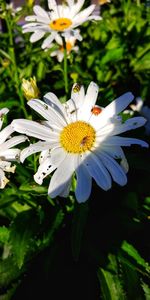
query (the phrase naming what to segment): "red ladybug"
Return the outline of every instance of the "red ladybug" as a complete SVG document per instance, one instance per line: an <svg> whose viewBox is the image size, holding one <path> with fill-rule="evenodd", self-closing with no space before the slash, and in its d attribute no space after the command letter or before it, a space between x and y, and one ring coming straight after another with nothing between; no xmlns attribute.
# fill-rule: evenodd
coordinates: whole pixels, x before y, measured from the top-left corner
<svg viewBox="0 0 150 300"><path fill-rule="evenodd" d="M102 109L100 107L96 106L94 106L91 110L92 114L96 115L96 116L100 114L102 111Z"/></svg>

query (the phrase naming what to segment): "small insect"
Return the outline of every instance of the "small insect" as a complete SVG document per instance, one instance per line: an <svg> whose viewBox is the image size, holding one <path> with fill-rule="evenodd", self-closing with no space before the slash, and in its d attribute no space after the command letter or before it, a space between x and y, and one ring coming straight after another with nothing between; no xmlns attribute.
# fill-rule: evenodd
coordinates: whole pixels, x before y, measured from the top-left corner
<svg viewBox="0 0 150 300"><path fill-rule="evenodd" d="M72 114L76 112L76 109L75 109L71 111L70 114Z"/></svg>
<svg viewBox="0 0 150 300"><path fill-rule="evenodd" d="M94 106L91 110L92 114L96 115L96 116L100 114L102 111L102 109L100 107L96 106Z"/></svg>
<svg viewBox="0 0 150 300"><path fill-rule="evenodd" d="M83 147L87 142L89 138L88 136L85 136L82 140L80 144L80 147Z"/></svg>
<svg viewBox="0 0 150 300"><path fill-rule="evenodd" d="M77 85L76 83L74 87L73 88L73 92L76 93L80 91L81 87L81 85L77 83Z"/></svg>

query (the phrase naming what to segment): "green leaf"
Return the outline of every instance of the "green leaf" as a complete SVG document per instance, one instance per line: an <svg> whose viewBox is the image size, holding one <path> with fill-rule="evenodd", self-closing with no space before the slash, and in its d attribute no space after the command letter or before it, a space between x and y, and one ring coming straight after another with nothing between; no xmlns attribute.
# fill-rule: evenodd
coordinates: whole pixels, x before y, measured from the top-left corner
<svg viewBox="0 0 150 300"><path fill-rule="evenodd" d="M122 59L124 50L123 48L114 48L116 49L111 49L107 51L105 55L102 58L100 64L104 65L109 62L112 62L117 61L121 59Z"/></svg>
<svg viewBox="0 0 150 300"><path fill-rule="evenodd" d="M9 54L4 51L5 50L0 49L0 54L4 55L3 56L11 61L12 61L12 60Z"/></svg>
<svg viewBox="0 0 150 300"><path fill-rule="evenodd" d="M122 282L120 277L118 274L118 269L116 257L113 255L109 255L109 264L107 268L108 269L100 268L98 270L98 278L100 283L100 287L102 292L102 299L105 300L123 300L127 299L124 291L122 286Z"/></svg>
<svg viewBox="0 0 150 300"><path fill-rule="evenodd" d="M0 243L6 244L5 243L8 241L9 237L9 229L7 227L3 226L1 226L0 229Z"/></svg>
<svg viewBox="0 0 150 300"><path fill-rule="evenodd" d="M145 300L150 300L150 286L148 286L148 284L142 281L141 285L143 289L145 297Z"/></svg>
<svg viewBox="0 0 150 300"><path fill-rule="evenodd" d="M62 222L64 219L64 214L62 210L59 210L56 214L56 215L52 224L51 227L47 233L45 233L43 239L38 241L40 250L48 246L53 240L55 231L57 231L60 226L61 226Z"/></svg>
<svg viewBox="0 0 150 300"><path fill-rule="evenodd" d="M117 256L120 268L120 275L124 284L124 288L126 292L127 299L134 299L139 300L143 299L143 291L141 287L140 280L141 273L139 273L139 271L135 266L135 265L130 264L129 260L126 259L126 261L118 252L118 254Z"/></svg>
<svg viewBox="0 0 150 300"><path fill-rule="evenodd" d="M88 215L88 202L87 202L80 204L76 203L75 205L73 218L72 227L71 239L72 249L73 258L77 261L79 256L81 245L83 235Z"/></svg>
<svg viewBox="0 0 150 300"><path fill-rule="evenodd" d="M19 269L17 265L14 263L13 258L12 256L6 259L2 260L0 260L0 287L7 287L11 282L15 280L21 275L24 270L23 268L21 269Z"/></svg>
<svg viewBox="0 0 150 300"><path fill-rule="evenodd" d="M44 187L36 184L35 182L33 183L26 182L22 184L21 185L19 188L20 191L32 192L43 194L41 193L47 194L47 188Z"/></svg>
<svg viewBox="0 0 150 300"><path fill-rule="evenodd" d="M37 234L39 227L40 224L39 217L33 210L27 210L29 211L22 212L16 217L12 224L10 228L10 241L9 241L15 261L20 270L21 266L22 267L26 256L28 252L31 252L34 243L33 242L36 234Z"/></svg>
<svg viewBox="0 0 150 300"><path fill-rule="evenodd" d="M131 257L140 265L149 273L150 273L150 268L149 264L145 261L134 247L134 246L130 244L126 241L123 241L123 243L121 247L123 251L124 251Z"/></svg>

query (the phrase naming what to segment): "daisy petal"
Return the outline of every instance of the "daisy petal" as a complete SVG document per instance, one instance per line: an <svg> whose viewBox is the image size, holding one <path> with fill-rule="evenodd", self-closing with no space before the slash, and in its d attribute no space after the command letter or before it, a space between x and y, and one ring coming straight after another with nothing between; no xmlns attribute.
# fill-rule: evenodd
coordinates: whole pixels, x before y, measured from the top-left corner
<svg viewBox="0 0 150 300"><path fill-rule="evenodd" d="M38 113L44 117L42 118L44 118L54 124L60 125L60 129L61 127L66 125L66 121L65 120L60 113L57 112L53 107L46 104L42 101L38 99L34 99L29 101L28 102L29 106L35 110Z"/></svg>
<svg viewBox="0 0 150 300"><path fill-rule="evenodd" d="M2 144L14 131L14 129L10 126L12 125L9 125L3 129L0 133L0 144Z"/></svg>
<svg viewBox="0 0 150 300"><path fill-rule="evenodd" d="M70 184L69 183L70 180L74 171L74 162L75 158L74 155L68 154L67 154L66 158L63 160L57 169L54 173L51 179L48 191L49 196L52 198L54 198L59 195L63 192L65 187L66 187L66 183Z"/></svg>
<svg viewBox="0 0 150 300"><path fill-rule="evenodd" d="M75 19L73 19L75 24L77 23L78 25L78 23L82 24L83 22L87 21L87 19L92 12L94 11L95 7L95 5L90 5L90 6L86 8L79 13L73 18ZM92 19L92 16L91 17Z"/></svg>
<svg viewBox="0 0 150 300"><path fill-rule="evenodd" d="M83 5L85 1L86 0L81 0L79 1L78 1L71 7L70 14L69 13L70 18L72 18L79 12Z"/></svg>
<svg viewBox="0 0 150 300"><path fill-rule="evenodd" d="M75 192L76 197L78 202L81 203L85 202L89 197L91 193L92 185L92 179L87 170L83 164L79 164L79 165L75 172L76 172L77 180L77 184Z"/></svg>
<svg viewBox="0 0 150 300"><path fill-rule="evenodd" d="M41 163L36 174L34 175L34 179L36 182L37 183L41 185L43 183L43 179L56 169L56 167L52 166L51 167L51 162L50 158L48 158L44 160L42 164Z"/></svg>
<svg viewBox="0 0 150 300"><path fill-rule="evenodd" d="M63 191L58 195L61 197L66 197L64 198L68 197L71 185L71 181L72 183L71 179L69 180L68 180L64 186L64 187Z"/></svg>
<svg viewBox="0 0 150 300"><path fill-rule="evenodd" d="M1 145L1 152L4 152L2 151L8 150L8 149L13 147L16 146L16 145L26 141L27 139L27 137L21 135L19 136L15 136L11 138L5 142Z"/></svg>
<svg viewBox="0 0 150 300"><path fill-rule="evenodd" d="M5 176L5 174L3 170L1 168L0 170L0 189L3 189L9 181Z"/></svg>
<svg viewBox="0 0 150 300"><path fill-rule="evenodd" d="M45 32L38 30L37 30L31 35L30 40L30 42L33 43L41 39L45 34Z"/></svg>
<svg viewBox="0 0 150 300"><path fill-rule="evenodd" d="M59 18L60 17L58 12L58 8L57 4L55 0L48 0L48 6L50 10L51 19L52 18Z"/></svg>
<svg viewBox="0 0 150 300"><path fill-rule="evenodd" d="M35 5L33 8L34 13L38 16L41 16L43 19L44 20L49 23L50 21L48 13L40 6L39 5Z"/></svg>
<svg viewBox="0 0 150 300"><path fill-rule="evenodd" d="M81 106L81 111L79 111L78 118L82 119L83 120L88 121L91 115L91 110L93 106L94 106L97 99L98 93L98 88L97 84L96 84L93 82L91 82L88 87L87 92L85 96L84 102L82 108Z"/></svg>
<svg viewBox="0 0 150 300"><path fill-rule="evenodd" d="M141 146L144 147L149 147L149 145L145 142L141 140L134 138L129 138L117 136L113 136L108 138L104 141L103 140L103 144L106 145L111 145L126 146L131 146L132 144L136 144Z"/></svg>
<svg viewBox="0 0 150 300"><path fill-rule="evenodd" d="M51 140L56 138L54 137L51 129L38 123L37 122L23 119L16 119L18 120L14 120L11 125L14 129L16 131L20 133L23 133L29 136L36 137L34 138L39 138L41 140L53 141ZM53 135L53 139L52 137Z"/></svg>
<svg viewBox="0 0 150 300"><path fill-rule="evenodd" d="M125 109L134 98L133 94L130 92L124 94L112 102L105 108L103 110L99 116L97 117L97 121L100 125L99 128L100 128L105 125L108 121L109 119L118 114Z"/></svg>
<svg viewBox="0 0 150 300"><path fill-rule="evenodd" d="M51 33L50 36L47 37L42 44L41 48L43 49L48 48L55 38L55 32L53 33Z"/></svg>
<svg viewBox="0 0 150 300"><path fill-rule="evenodd" d="M87 169L90 175L93 177L97 184L98 185L103 189L107 191L107 190L111 188L111 178L108 172L104 166L94 153L87 155L85 160L83 162Z"/></svg>
<svg viewBox="0 0 150 300"><path fill-rule="evenodd" d="M39 141L39 142L32 144L31 143L29 147L27 147L21 151L20 160L23 163L26 158L31 155L35 153L40 152L44 150L50 149L50 143L43 142Z"/></svg>
<svg viewBox="0 0 150 300"><path fill-rule="evenodd" d="M101 151L100 152L96 152L98 156L101 160L107 169L110 173L114 181L120 185L123 186L127 183L127 178L125 173L123 169L115 160L105 153Z"/></svg>
<svg viewBox="0 0 150 300"><path fill-rule="evenodd" d="M13 161L15 160L19 160L20 152L22 150L18 149L10 149L6 150L4 152L0 151L0 159L5 160Z"/></svg>

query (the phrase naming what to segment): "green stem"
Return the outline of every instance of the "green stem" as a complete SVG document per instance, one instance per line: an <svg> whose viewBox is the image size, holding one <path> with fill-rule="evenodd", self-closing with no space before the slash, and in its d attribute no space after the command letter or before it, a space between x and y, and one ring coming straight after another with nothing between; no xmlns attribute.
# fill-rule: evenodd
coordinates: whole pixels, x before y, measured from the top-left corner
<svg viewBox="0 0 150 300"><path fill-rule="evenodd" d="M8 31L9 37L9 52L12 62L13 74L15 83L15 87L21 103L21 108L23 112L25 117L27 118L28 116L28 114L25 107L24 98L22 94L22 92L20 88L20 81L17 66L15 53L14 46L13 35L11 23L11 16L6 14L6 23Z"/></svg>
<svg viewBox="0 0 150 300"><path fill-rule="evenodd" d="M64 75L65 87L66 97L68 94L68 72L67 57L67 51L65 39L63 37L63 41L64 55Z"/></svg>

